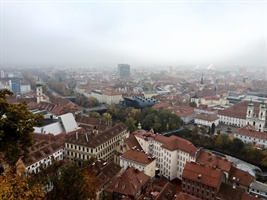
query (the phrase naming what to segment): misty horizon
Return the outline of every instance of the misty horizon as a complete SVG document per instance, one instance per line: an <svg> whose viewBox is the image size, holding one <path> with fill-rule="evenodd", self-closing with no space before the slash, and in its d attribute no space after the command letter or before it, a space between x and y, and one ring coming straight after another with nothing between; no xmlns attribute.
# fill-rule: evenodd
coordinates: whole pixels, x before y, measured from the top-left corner
<svg viewBox="0 0 267 200"><path fill-rule="evenodd" d="M194 66L236 66L266 67L266 6L264 1L252 2L224 2L220 1L208 2L199 1L155 2L122 2L118 1L110 2L65 2L37 1L33 2L21 1L10 2L3 0L1 4L1 65L35 65L50 66L67 65L115 67L120 63L126 63L136 67L171 66L187 65Z"/></svg>

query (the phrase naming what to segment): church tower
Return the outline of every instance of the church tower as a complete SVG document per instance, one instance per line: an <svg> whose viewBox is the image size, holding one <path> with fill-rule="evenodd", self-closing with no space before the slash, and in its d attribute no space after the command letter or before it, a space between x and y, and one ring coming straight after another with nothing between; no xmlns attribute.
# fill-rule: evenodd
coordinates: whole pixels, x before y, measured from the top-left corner
<svg viewBox="0 0 267 200"><path fill-rule="evenodd" d="M42 82L41 84L41 81L39 80L39 76L38 79L38 81L36 83L36 93L37 103L40 103L43 99Z"/></svg>
<svg viewBox="0 0 267 200"><path fill-rule="evenodd" d="M251 100L247 108L247 118L251 119L252 117L253 119L254 106L252 100Z"/></svg>
<svg viewBox="0 0 267 200"><path fill-rule="evenodd" d="M266 116L266 106L264 102L264 101L260 104L259 109L259 119L261 120L265 120Z"/></svg>
<svg viewBox="0 0 267 200"><path fill-rule="evenodd" d="M202 75L200 83L202 86L204 83L203 72Z"/></svg>

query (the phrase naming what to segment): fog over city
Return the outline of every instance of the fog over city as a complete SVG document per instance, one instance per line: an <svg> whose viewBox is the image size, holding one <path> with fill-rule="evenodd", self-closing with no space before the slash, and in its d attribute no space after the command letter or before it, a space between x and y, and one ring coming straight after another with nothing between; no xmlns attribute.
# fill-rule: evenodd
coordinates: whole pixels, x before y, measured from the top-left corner
<svg viewBox="0 0 267 200"><path fill-rule="evenodd" d="M194 66L211 64L215 66L232 65L263 67L266 65L266 1L176 1L172 2L144 1L132 2L112 1L108 2L84 1L77 2L73 1L11 1L1 0L1 64L36 65L59 65L63 64L94 66L115 66L119 63L128 63L132 66L177 65L189 64Z"/></svg>

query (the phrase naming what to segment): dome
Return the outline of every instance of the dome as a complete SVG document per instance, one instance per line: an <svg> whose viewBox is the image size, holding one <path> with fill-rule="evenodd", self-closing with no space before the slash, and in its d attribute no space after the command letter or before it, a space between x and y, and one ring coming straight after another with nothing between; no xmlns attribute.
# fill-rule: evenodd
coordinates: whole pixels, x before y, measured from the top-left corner
<svg viewBox="0 0 267 200"><path fill-rule="evenodd" d="M43 86L42 85L41 81L37 81L36 84L37 88L39 86Z"/></svg>

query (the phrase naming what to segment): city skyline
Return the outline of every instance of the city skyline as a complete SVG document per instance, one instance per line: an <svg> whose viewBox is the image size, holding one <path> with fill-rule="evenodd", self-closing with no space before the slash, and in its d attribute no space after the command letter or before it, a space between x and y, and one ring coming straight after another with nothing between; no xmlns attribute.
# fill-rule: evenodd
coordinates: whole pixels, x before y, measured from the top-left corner
<svg viewBox="0 0 267 200"><path fill-rule="evenodd" d="M42 65L78 64L108 66L115 66L120 63L128 63L132 66L177 65L183 64L200 65L212 65L266 66L266 1L172 1L165 2L153 1L124 2L120 1L81 1L77 2L65 1L9 1L1 0L1 64Z"/></svg>

